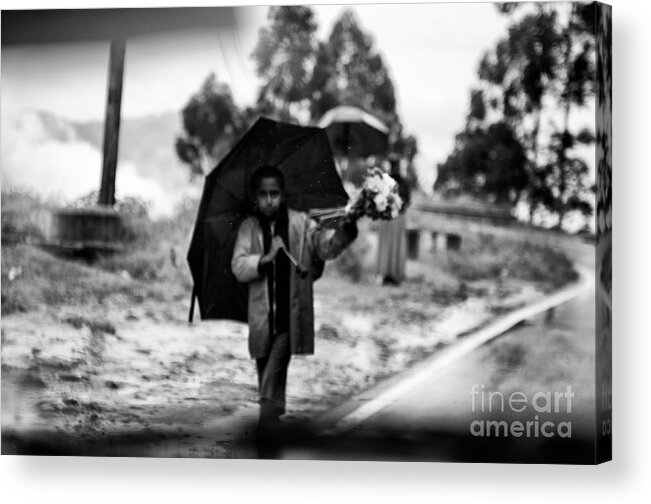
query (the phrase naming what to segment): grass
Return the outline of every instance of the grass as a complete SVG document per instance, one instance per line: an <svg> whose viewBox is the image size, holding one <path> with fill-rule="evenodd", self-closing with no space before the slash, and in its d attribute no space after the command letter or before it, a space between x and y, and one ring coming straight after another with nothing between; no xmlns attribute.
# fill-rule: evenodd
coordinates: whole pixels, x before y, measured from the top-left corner
<svg viewBox="0 0 651 504"><path fill-rule="evenodd" d="M47 306L79 305L84 306L101 305L110 303L139 304L149 300L163 302L189 298L189 273L175 271L174 275L154 281L129 276L75 260L57 257L31 245L20 244L2 246L2 266L1 305L3 315L34 310ZM133 262L129 259L130 253L123 259L125 267L133 269ZM11 271L21 271L10 280ZM177 281L176 276L183 278L183 282Z"/></svg>
<svg viewBox="0 0 651 504"><path fill-rule="evenodd" d="M51 205L36 195L27 191L22 190L2 191L1 233L3 243L21 243L41 240L43 236L42 232L37 222L38 213L51 209Z"/></svg>
<svg viewBox="0 0 651 504"><path fill-rule="evenodd" d="M134 284L118 276L103 272L79 262L58 258L30 245L19 244L15 245L2 245L2 310L4 314L20 311L28 311L47 305L102 303L109 296L123 295L130 297L135 293ZM21 272L10 281L9 273L13 269Z"/></svg>
<svg viewBox="0 0 651 504"><path fill-rule="evenodd" d="M188 200L182 204L174 217L152 222L146 215L128 216L125 220L125 224L135 238L127 247L126 252L103 257L97 262L96 266L106 271L122 274L126 273L131 278L148 282L165 282L182 286L189 291L192 286L192 282L185 258L189 244L198 206L198 201Z"/></svg>
<svg viewBox="0 0 651 504"><path fill-rule="evenodd" d="M105 333L115 335L116 331L115 327L111 322L104 320L88 318L80 315L69 315L62 320L76 329L79 329L83 327L87 327L94 333Z"/></svg>
<svg viewBox="0 0 651 504"><path fill-rule="evenodd" d="M574 269L572 262L563 254L553 249L525 242L498 241L489 238L482 240L480 244L468 249L457 251L448 251L442 261L442 268L463 281L490 280L498 281L507 277L540 284L547 286L548 290L558 288L578 278L578 274Z"/></svg>
<svg viewBox="0 0 651 504"><path fill-rule="evenodd" d="M186 202L180 209L176 218L154 221L148 217L144 206L132 201L122 207L123 223L126 227L124 252L96 257L92 262L58 257L30 244L39 242L43 236L37 221L39 213L50 208L49 204L31 193L20 191L8 191L2 193L2 256L1 260L2 282L2 313L25 312L48 306L103 304L111 300L132 303L141 303L149 299L160 301L174 300L188 297L192 282L185 260L185 253L196 214L197 201Z"/></svg>

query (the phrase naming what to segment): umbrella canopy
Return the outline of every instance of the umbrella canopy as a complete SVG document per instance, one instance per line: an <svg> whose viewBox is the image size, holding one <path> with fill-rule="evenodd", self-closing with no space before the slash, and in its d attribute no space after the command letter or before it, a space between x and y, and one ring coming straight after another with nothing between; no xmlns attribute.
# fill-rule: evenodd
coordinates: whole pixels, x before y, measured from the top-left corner
<svg viewBox="0 0 651 504"><path fill-rule="evenodd" d="M250 211L248 188L250 177L258 167L268 164L277 166L285 176L287 206L300 211L346 205L349 200L336 171L326 132L320 128L299 126L260 118L254 125L206 178L193 234L188 254L188 260L194 284L193 294L198 300L202 319L229 319L246 321L247 311L247 286L235 280L230 267L233 248L239 224Z"/></svg>
<svg viewBox="0 0 651 504"><path fill-rule="evenodd" d="M359 108L350 106L340 106L327 111L317 125L321 128L325 128L332 145L337 153L346 156L364 157L386 153L388 149L389 128L376 117Z"/></svg>

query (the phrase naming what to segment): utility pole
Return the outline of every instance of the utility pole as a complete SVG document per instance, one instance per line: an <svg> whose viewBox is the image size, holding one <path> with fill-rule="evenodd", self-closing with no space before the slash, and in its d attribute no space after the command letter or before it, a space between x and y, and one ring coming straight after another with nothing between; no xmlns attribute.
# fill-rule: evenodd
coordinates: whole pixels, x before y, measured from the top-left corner
<svg viewBox="0 0 651 504"><path fill-rule="evenodd" d="M104 129L103 152L103 162L101 182L98 200L99 205L113 206L115 202L115 183L118 154L122 90L126 41L125 39L115 39L111 41L109 62L108 85L108 95Z"/></svg>

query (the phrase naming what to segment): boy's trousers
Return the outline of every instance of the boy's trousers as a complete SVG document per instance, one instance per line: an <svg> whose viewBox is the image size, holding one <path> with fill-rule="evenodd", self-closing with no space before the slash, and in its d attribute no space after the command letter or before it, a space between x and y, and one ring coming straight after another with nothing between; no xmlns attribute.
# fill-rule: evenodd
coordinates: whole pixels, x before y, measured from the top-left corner
<svg viewBox="0 0 651 504"><path fill-rule="evenodd" d="M273 337L269 354L265 357L256 359L256 363L258 375L259 395L261 409L266 413L274 415L281 415L285 413L285 396L287 372L291 354L288 333L281 333Z"/></svg>

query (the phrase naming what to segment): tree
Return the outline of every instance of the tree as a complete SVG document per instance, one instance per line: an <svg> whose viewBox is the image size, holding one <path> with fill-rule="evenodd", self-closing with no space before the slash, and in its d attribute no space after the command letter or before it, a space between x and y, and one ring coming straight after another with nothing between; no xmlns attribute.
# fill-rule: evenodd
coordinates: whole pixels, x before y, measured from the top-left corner
<svg viewBox="0 0 651 504"><path fill-rule="evenodd" d="M317 122L328 110L340 105L356 106L376 116L390 127L390 152L407 161L407 176L413 189L418 186L418 180L415 170L414 159L418 151L416 137L406 134L396 109L396 91L387 67L372 37L362 29L353 11L347 8L336 21L327 41L319 44L317 52L316 62L309 87L311 99L311 115L313 122ZM345 176L352 181L361 181L365 170L365 163L349 163L349 172Z"/></svg>
<svg viewBox="0 0 651 504"><path fill-rule="evenodd" d="M310 85L312 99L311 114L313 119L317 120L328 110L338 105L347 105L356 106L377 116L387 124L399 123L396 108L395 88L383 59L374 46L373 38L362 30L353 11L346 9L335 23L327 43L321 43L318 47L317 62Z"/></svg>
<svg viewBox="0 0 651 504"><path fill-rule="evenodd" d="M590 201L592 195L586 190L589 170L585 162L571 154L572 148L577 144L593 144L595 139L592 131L584 129L574 134L570 129L570 115L573 106L581 107L585 105L587 98L595 93L594 82L595 20L594 16L595 6L588 4L584 5L571 3L568 23L561 30L562 47L559 60L560 74L560 102L563 108L563 123L559 131L552 136L551 149L553 157L553 166L548 168L548 172L556 176L551 182L552 186L558 189L550 208L558 216L557 227L562 228L565 216L571 211L578 211L585 216L591 215L593 207Z"/></svg>
<svg viewBox="0 0 651 504"><path fill-rule="evenodd" d="M495 50L486 54L480 63L478 74L481 80L489 85L488 91L493 98L489 105L492 112L498 112L505 123L509 125L524 147L527 157L531 189L535 188L540 177L540 133L545 94L549 93L557 72L555 57L559 49L560 37L556 29L558 13L554 10L546 10L542 5L538 5L533 13L528 14L510 26L507 37L496 44ZM541 205L544 191L531 190L528 195L528 201L530 208L530 220L532 220L537 207ZM498 7L505 13L512 13L518 8L516 3Z"/></svg>
<svg viewBox="0 0 651 504"><path fill-rule="evenodd" d="M256 63L257 74L263 81L258 97L258 108L263 113L274 116L282 120L296 120L299 113L290 109L309 98L309 85L317 58L316 23L312 9L306 6L274 6L269 9L268 19L270 24L260 30L257 44L252 56Z"/></svg>
<svg viewBox="0 0 651 504"><path fill-rule="evenodd" d="M414 160L418 152L418 142L416 137L410 134L405 136L402 129L402 125L400 125L400 130L398 131L396 136L397 140L392 143L391 148L392 152L400 158L406 160L406 180L411 191L419 187L419 182L416 168Z"/></svg>
<svg viewBox="0 0 651 504"><path fill-rule="evenodd" d="M484 90L476 88L471 90L469 109L464 130L456 136L454 149L445 162L437 166L438 175L433 189L447 196L457 196L463 194L470 194L477 199L514 206L522 199L529 184L527 168L528 164L526 149L521 140L515 132L512 122L503 115L495 123L489 120L489 108L495 108L496 104L488 104Z"/></svg>
<svg viewBox="0 0 651 504"><path fill-rule="evenodd" d="M554 154L553 162L545 165L541 171L545 175L544 186L549 188L550 195L543 203L545 208L557 216L556 228L561 229L565 218L568 213L577 211L586 217L592 215L593 207L587 196L595 188L588 188L586 182L589 172L587 164L579 158L569 156L565 153L572 145L568 140L571 136L564 133L554 134L552 150Z"/></svg>
<svg viewBox="0 0 651 504"><path fill-rule="evenodd" d="M557 216L557 226L562 227L566 214L576 211L588 216L592 210L587 165L572 153L575 146L592 142L594 134L586 129L578 132L570 130L570 115L575 108L584 106L593 93L594 25L590 18L595 6L568 4L570 11L562 12L566 5L509 3L497 5L500 12L513 18L507 36L481 59L478 70L479 83L471 95L469 112L465 129L457 138L455 149L446 162L439 166L441 181L436 184L439 189L461 188L474 194L490 198L503 199L507 193L512 204L524 199L529 208L530 221L541 210ZM491 142L496 142L504 166L494 163L495 149L490 148ZM501 190L486 180L508 185ZM500 176L494 170L517 170ZM514 176L513 185L508 181Z"/></svg>
<svg viewBox="0 0 651 504"><path fill-rule="evenodd" d="M597 130L596 135L597 167L597 186L596 195L597 211L596 228L598 240L601 241L602 234L610 232L612 225L612 215L611 211L612 201L612 119L611 115L612 97L612 17L611 10L605 6L600 6L595 7L595 26L599 26L596 47L597 58L596 73Z"/></svg>
<svg viewBox="0 0 651 504"><path fill-rule="evenodd" d="M375 47L372 37L362 30L353 11L346 9L335 23L327 41L318 41L316 35L317 25L312 9L304 6L283 7L271 7L268 16L269 24L260 30L257 44L252 56L255 61L257 73L263 82L258 95L257 109L259 113L287 121L316 123L329 110L340 105L356 106L377 116L390 127L391 151L408 159L408 170L414 183L417 179L413 162L417 149L416 138L404 135L396 109L395 89L383 59ZM365 162L350 162L346 177L360 180L365 170Z"/></svg>
<svg viewBox="0 0 651 504"><path fill-rule="evenodd" d="M526 168L527 159L525 151L509 125L504 122L498 122L485 128L467 128L456 137L455 148L445 162L438 165L438 176L434 188L450 197L462 194L470 194L476 198L500 204L516 205L527 187L528 179Z"/></svg>
<svg viewBox="0 0 651 504"><path fill-rule="evenodd" d="M577 144L591 144L595 139L591 131L584 130L577 132L570 131L570 116L573 108L585 106L588 97L594 94L593 82L594 68L594 5L570 4L561 6L539 5L534 13L526 15L519 21L515 21L509 31L509 40L511 49L511 54L526 59L521 65L523 89L531 107L525 107L525 115L517 116L523 123L533 111L535 115L534 126L529 137L530 161L530 188L528 199L531 220L539 206L557 217L556 227L561 228L567 213L577 211L588 217L592 210L590 190L587 180L589 170L584 162L570 153ZM545 140L545 144L540 149L540 128L544 98L556 105L552 108L554 117L561 117L561 125L552 119L552 131ZM522 4L510 4L503 12L511 15ZM568 12L561 14L561 10L567 8Z"/></svg>
<svg viewBox="0 0 651 504"><path fill-rule="evenodd" d="M210 74L206 79L198 92L194 94L181 112L183 132L177 137L175 148L179 159L189 167L191 177L196 177L207 173L214 167L219 159L225 155L235 142L245 132L247 125L247 113L240 111L234 102L228 85L219 82L214 74Z"/></svg>
<svg viewBox="0 0 651 504"><path fill-rule="evenodd" d="M531 217L542 200L548 201L547 194L540 183L541 178L538 172L540 153L540 130L545 95L555 76L554 54L559 41L554 29L557 15L553 10L548 12L538 7L532 12L510 26L506 37L499 41L493 50L487 52L480 61L478 69L479 84L471 92L469 110L464 131L457 136L453 153L438 168L438 178L434 188L449 194L462 191L472 194L477 198L515 205L525 197L531 208ZM499 4L498 9L504 13L510 13L517 9L517 4Z"/></svg>

